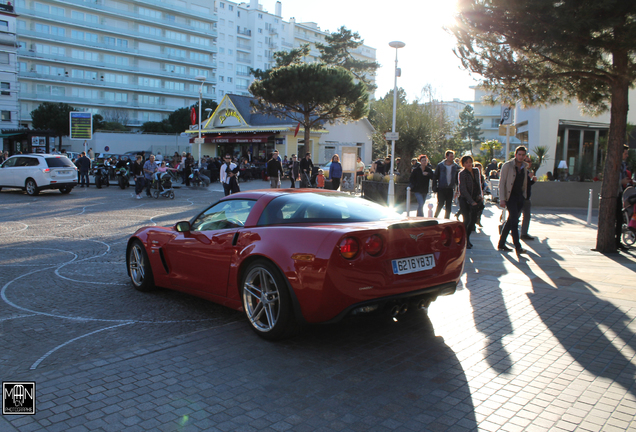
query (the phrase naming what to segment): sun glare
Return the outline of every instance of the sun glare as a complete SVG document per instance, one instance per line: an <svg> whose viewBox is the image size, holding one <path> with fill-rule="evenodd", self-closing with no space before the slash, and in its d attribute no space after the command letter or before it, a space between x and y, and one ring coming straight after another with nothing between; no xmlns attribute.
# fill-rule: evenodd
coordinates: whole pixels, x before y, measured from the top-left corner
<svg viewBox="0 0 636 432"><path fill-rule="evenodd" d="M440 1L438 0L426 0L423 5L422 14L429 25L440 27L445 26L449 26L454 23L454 16L457 10L457 0Z"/></svg>

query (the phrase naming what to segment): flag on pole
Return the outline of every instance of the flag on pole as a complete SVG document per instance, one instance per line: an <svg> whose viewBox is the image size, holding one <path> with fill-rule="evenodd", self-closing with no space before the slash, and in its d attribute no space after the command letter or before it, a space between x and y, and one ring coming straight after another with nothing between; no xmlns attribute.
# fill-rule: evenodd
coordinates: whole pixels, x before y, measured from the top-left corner
<svg viewBox="0 0 636 432"><path fill-rule="evenodd" d="M196 124L196 111L194 107L194 105L191 110L191 124L194 125Z"/></svg>
<svg viewBox="0 0 636 432"><path fill-rule="evenodd" d="M300 123L298 123L296 128L295 131L294 137L296 137L299 132L300 127Z"/></svg>

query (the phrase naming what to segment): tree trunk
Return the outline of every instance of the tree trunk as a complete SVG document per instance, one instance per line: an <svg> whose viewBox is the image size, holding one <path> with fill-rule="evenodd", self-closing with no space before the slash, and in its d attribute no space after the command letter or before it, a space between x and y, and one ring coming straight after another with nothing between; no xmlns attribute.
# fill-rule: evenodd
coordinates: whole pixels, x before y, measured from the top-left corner
<svg viewBox="0 0 636 432"><path fill-rule="evenodd" d="M309 152L310 154L313 150L309 147L310 139L310 132L311 128L310 126L311 122L309 113L305 113L304 116L304 140L305 154ZM315 160L316 155L312 155L312 161Z"/></svg>
<svg viewBox="0 0 636 432"><path fill-rule="evenodd" d="M610 124L606 158L599 210L597 239L596 250L602 253L616 252L615 230L617 199L620 199L619 173L625 139L628 108L629 79L627 77L627 67L628 61L626 53L614 54L614 67L618 75L614 80L612 84Z"/></svg>

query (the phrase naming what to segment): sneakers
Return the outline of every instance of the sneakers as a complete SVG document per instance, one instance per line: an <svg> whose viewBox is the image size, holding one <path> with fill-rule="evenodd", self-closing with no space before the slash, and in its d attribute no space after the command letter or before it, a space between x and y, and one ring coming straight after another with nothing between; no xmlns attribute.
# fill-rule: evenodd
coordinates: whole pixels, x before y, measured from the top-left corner
<svg viewBox="0 0 636 432"><path fill-rule="evenodd" d="M509 252L513 250L512 249L504 245L500 245L499 247L498 245L498 250L505 252Z"/></svg>
<svg viewBox="0 0 636 432"><path fill-rule="evenodd" d="M142 199L141 195L136 195L136 199Z"/></svg>
<svg viewBox="0 0 636 432"><path fill-rule="evenodd" d="M530 241L535 240L535 237L531 236L527 234L525 234L520 236L521 239Z"/></svg>

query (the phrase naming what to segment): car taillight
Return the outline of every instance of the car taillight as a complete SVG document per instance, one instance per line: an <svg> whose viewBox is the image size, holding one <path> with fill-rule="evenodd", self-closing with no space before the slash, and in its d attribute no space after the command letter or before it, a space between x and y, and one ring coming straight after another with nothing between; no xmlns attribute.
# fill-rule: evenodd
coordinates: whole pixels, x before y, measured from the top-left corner
<svg viewBox="0 0 636 432"><path fill-rule="evenodd" d="M346 237L348 238L343 239L339 245L340 252L343 257L347 259L351 259L355 257L359 250L359 245L357 239L350 237Z"/></svg>
<svg viewBox="0 0 636 432"><path fill-rule="evenodd" d="M451 242L452 233L452 229L450 227L446 227L442 232L440 236L440 239L444 246L449 246Z"/></svg>
<svg viewBox="0 0 636 432"><path fill-rule="evenodd" d="M382 251L383 245L383 239L378 235L372 235L366 240L365 244L365 248L366 252L373 256L378 255Z"/></svg>
<svg viewBox="0 0 636 432"><path fill-rule="evenodd" d="M454 231L453 240L454 238L455 243L459 245L462 243L464 236L464 230L463 226L457 226Z"/></svg>
<svg viewBox="0 0 636 432"><path fill-rule="evenodd" d="M45 168L41 170L43 171L41 172L45 173L49 173L51 171L50 168Z"/></svg>

